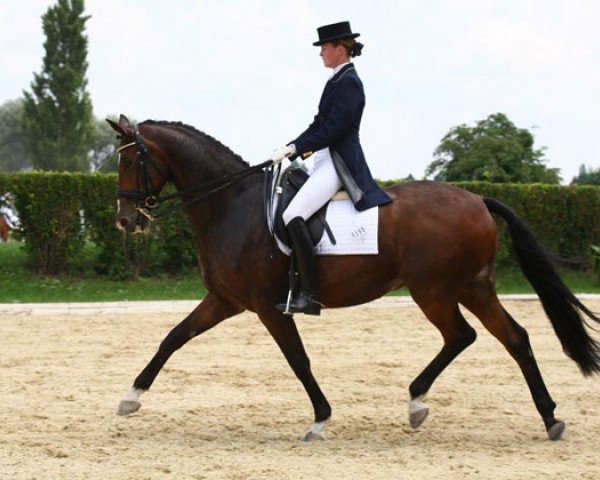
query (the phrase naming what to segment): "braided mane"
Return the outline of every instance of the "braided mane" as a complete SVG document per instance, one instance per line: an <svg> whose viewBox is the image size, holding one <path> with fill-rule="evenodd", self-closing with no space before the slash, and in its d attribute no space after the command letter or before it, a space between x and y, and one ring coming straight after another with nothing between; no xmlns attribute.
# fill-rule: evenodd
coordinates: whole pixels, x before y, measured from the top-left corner
<svg viewBox="0 0 600 480"><path fill-rule="evenodd" d="M249 166L249 163L243 160L242 157L234 152L228 147L213 137L201 131L190 125L185 124L179 121L177 122L149 120L145 120L138 125L154 125L178 130L190 135L203 143L207 142L217 147L225 153L245 166Z"/></svg>

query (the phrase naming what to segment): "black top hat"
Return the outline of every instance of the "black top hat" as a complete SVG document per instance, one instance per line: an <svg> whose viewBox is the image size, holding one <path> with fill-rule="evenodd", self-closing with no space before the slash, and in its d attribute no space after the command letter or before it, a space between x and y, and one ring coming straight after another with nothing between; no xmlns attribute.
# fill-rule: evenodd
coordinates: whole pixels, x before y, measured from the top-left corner
<svg viewBox="0 0 600 480"><path fill-rule="evenodd" d="M319 39L318 41L313 43L314 46L319 46L328 42L345 39L354 38L358 37L360 33L352 33L350 23L347 21L327 25L317 28Z"/></svg>

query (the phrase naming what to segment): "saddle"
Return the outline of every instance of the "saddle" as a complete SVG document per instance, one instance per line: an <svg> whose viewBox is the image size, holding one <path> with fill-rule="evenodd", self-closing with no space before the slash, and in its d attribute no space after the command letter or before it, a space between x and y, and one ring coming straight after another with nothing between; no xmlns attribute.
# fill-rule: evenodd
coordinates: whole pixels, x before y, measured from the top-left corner
<svg viewBox="0 0 600 480"><path fill-rule="evenodd" d="M283 244L291 248L290 241L283 220L282 215L285 210L299 190L310 177L302 168L288 168L282 175L280 184L281 190L274 217L273 228L275 234ZM335 238L326 220L328 202L307 220L306 224L310 233L314 247L319 243L325 230L332 244L336 244Z"/></svg>

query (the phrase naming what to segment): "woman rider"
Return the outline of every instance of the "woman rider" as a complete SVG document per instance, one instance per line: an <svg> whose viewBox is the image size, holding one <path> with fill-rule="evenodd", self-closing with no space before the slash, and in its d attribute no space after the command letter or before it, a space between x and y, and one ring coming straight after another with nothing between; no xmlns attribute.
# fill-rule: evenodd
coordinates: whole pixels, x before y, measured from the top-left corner
<svg viewBox="0 0 600 480"><path fill-rule="evenodd" d="M305 221L331 199L342 187L346 189L356 209L360 211L391 202L390 197L377 186L368 167L359 140L359 129L365 102L365 97L362 83L350 58L360 55L363 45L354 39L360 35L352 32L348 21L323 26L317 29L319 40L312 45L321 47L320 53L324 66L333 70L321 96L317 115L306 130L286 146L275 150L271 158L275 164L280 163L284 158L300 156L303 160L314 154L314 163L308 179L284 212L283 217L297 264L300 278L299 292L289 305L289 312L319 315L321 308L316 256ZM276 306L281 311L286 311L286 304Z"/></svg>

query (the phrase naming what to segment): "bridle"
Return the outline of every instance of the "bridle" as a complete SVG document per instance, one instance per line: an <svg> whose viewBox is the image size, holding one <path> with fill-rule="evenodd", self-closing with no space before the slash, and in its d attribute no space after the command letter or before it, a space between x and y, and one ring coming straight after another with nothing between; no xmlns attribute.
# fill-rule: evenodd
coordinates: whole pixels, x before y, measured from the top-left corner
<svg viewBox="0 0 600 480"><path fill-rule="evenodd" d="M123 151L132 147L136 147L136 171L135 190L118 190L116 196L133 199L134 203L134 209L149 220L153 220L166 215L174 211L188 206L224 190L243 178L272 165L272 160L268 160L262 163L236 173L224 176L202 184L183 189L171 194L161 196L153 188L149 173L149 167L156 169L164 181L168 180L167 176L153 159L136 125L134 129L134 141L121 146L116 150L119 154ZM162 202L197 193L187 200L182 199L177 203L159 211L155 211Z"/></svg>
<svg viewBox="0 0 600 480"><path fill-rule="evenodd" d="M132 147L136 147L136 160L135 158L136 169L135 190L131 191L118 189L117 196L133 199L135 210L149 219L153 218L151 210L157 208L159 201L158 195L154 192L148 170L149 164L155 168L164 176L157 165L152 158L142 138L137 125L134 129L134 142L120 146L117 150L119 154L123 151Z"/></svg>

